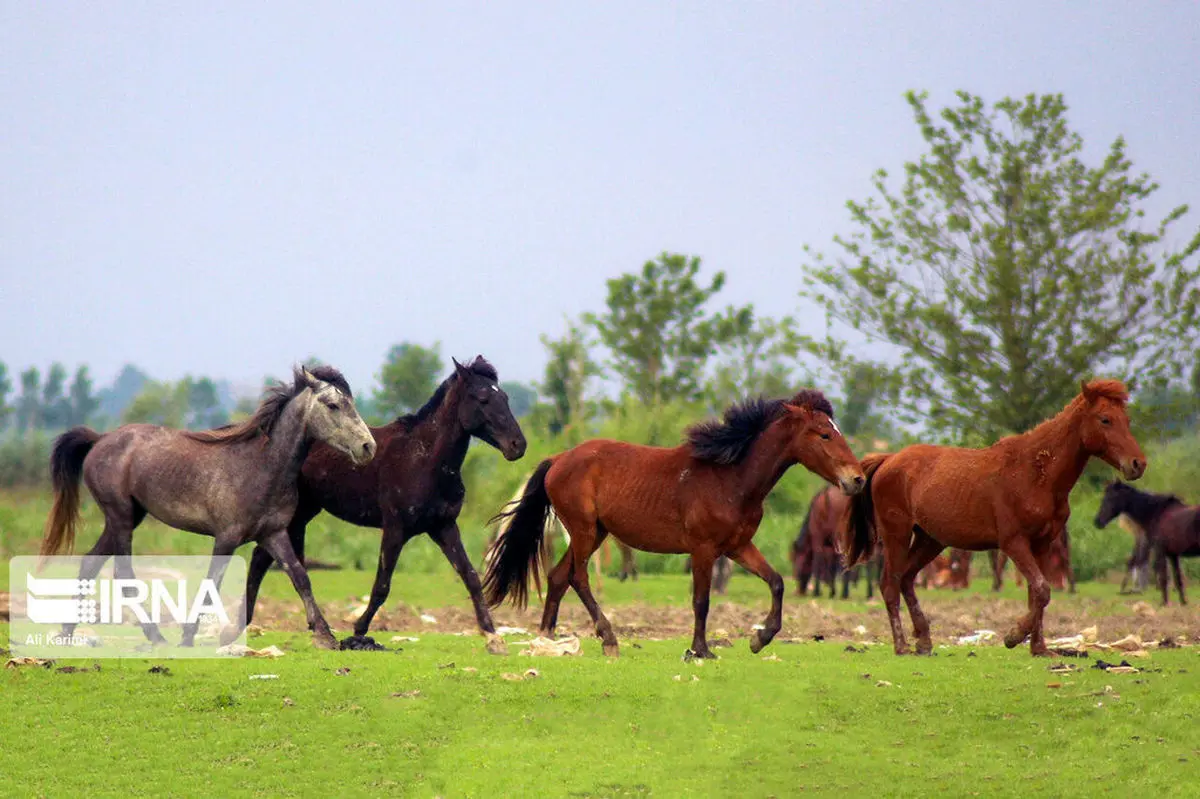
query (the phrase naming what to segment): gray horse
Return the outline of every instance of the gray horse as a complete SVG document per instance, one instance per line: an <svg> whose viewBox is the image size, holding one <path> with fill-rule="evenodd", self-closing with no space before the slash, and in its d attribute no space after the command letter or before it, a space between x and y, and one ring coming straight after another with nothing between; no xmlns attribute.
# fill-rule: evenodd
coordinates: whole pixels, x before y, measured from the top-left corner
<svg viewBox="0 0 1200 799"><path fill-rule="evenodd" d="M79 508L79 482L81 475L106 518L103 533L83 561L79 579L93 579L107 558L115 555L118 578L132 578L132 532L148 513L171 527L214 537L213 559L208 576L219 584L229 557L240 545L253 541L265 547L283 567L303 601L316 647L336 649L338 644L314 600L306 570L292 548L286 530L298 502L297 476L312 444L318 440L349 456L359 466L372 460L377 443L356 409L348 383L336 368L295 369L292 383L274 386L250 420L205 432L178 431L147 424L129 424L103 435L83 426L70 429L56 440L50 461L55 497L40 553L49 556L73 548ZM142 625L152 644L166 642L155 624ZM196 624L183 627L182 646L193 645Z"/></svg>

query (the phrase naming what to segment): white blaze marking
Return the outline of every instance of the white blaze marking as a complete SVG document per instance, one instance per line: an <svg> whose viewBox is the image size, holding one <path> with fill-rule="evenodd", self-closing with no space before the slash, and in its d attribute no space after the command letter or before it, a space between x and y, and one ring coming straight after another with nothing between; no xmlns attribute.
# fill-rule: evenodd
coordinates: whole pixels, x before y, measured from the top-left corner
<svg viewBox="0 0 1200 799"><path fill-rule="evenodd" d="M830 423L834 430L840 435L842 435L840 430L835 421L831 418L830 419Z"/></svg>

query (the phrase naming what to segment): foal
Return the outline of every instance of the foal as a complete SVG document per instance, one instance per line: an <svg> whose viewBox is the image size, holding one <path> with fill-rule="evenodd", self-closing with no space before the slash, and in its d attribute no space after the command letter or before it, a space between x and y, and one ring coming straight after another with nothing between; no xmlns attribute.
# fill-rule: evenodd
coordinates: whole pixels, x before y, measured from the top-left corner
<svg viewBox="0 0 1200 799"><path fill-rule="evenodd" d="M147 424L129 424L102 435L84 427L75 427L58 437L50 459L56 498L40 551L44 557L72 548L79 504L78 483L81 475L105 516L104 531L81 565L80 579L92 579L109 556L116 556L116 576L131 579L132 532L148 514L172 527L213 537L214 545L208 577L219 585L230 555L241 545L254 540L280 562L303 601L317 647L336 649L337 644L313 597L309 578L285 531L297 505L297 477L311 446L320 441L339 462L347 456L360 466L373 458L377 444L356 410L348 383L335 368L295 369L292 385L274 386L253 416L243 423L205 432L178 431ZM154 623L142 625L152 644L166 642ZM196 629L196 624L184 625L182 645L192 646ZM223 641L231 640L240 631L231 627L223 632Z"/></svg>
<svg viewBox="0 0 1200 799"><path fill-rule="evenodd" d="M1167 562L1171 565L1175 586L1182 605L1187 605L1179 557L1200 555L1200 507L1186 505L1176 496L1142 491L1117 481L1107 485L1095 522L1096 527L1103 528L1118 515L1125 514L1144 530L1144 538L1139 542L1131 559L1134 567L1144 567L1152 550L1155 555L1155 571L1164 606L1169 604L1169 590L1167 580Z"/></svg>
<svg viewBox="0 0 1200 799"><path fill-rule="evenodd" d="M914 580L921 569L948 546L975 551L1000 548L1028 580L1029 611L1004 638L1010 649L1029 638L1032 655L1048 655L1042 631L1043 612L1051 597L1042 569L1052 541L1063 532L1070 512L1068 496L1091 456L1100 458L1134 481L1146 468L1146 458L1130 431L1126 407L1128 392L1119 381L1099 380L1081 384L1081 392L1058 415L1023 434L1006 437L984 450L915 444L894 454L870 455L862 460L868 488L852 501L848 522L841 528L847 563L853 566L879 540L884 550L883 592L897 655L909 652L898 608L902 593L910 611L920 655L932 651L929 624L914 593Z"/></svg>
<svg viewBox="0 0 1200 799"><path fill-rule="evenodd" d="M553 637L559 605L568 586L573 587L591 615L606 655L618 655L618 641L589 588L587 561L608 534L643 552L691 554L695 624L691 653L698 657L713 658L705 637L713 563L725 554L768 583L772 596L771 612L750 643L754 653L766 646L780 630L784 582L751 541L761 521L766 496L788 468L798 462L848 493L859 491L864 479L857 461L833 421L832 407L820 392L808 390L788 400L751 400L728 408L722 421L711 421L689 428L685 444L671 449L594 439L542 462L534 472L519 503L500 514L512 518L509 532L500 541L484 580L489 602L495 606L509 597L520 607L527 601L530 571L540 591L540 544L551 508L571 532L570 549L550 573L540 635Z"/></svg>

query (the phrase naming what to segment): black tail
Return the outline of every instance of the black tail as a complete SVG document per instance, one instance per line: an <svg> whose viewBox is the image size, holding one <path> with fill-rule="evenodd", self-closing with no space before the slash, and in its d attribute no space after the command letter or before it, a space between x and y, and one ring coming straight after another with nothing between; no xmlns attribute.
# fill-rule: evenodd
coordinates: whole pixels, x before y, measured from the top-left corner
<svg viewBox="0 0 1200 799"><path fill-rule="evenodd" d="M521 500L508 505L505 510L493 517L490 523L502 523L508 528L498 536L484 579L484 592L490 606L497 606L510 596L514 605L524 609L528 600L528 585L531 572L539 597L541 592L542 549L541 545L552 504L545 488L545 479L553 460L547 459L540 463L527 482Z"/></svg>
<svg viewBox="0 0 1200 799"><path fill-rule="evenodd" d="M79 503L79 486L84 460L101 435L86 427L80 426L69 429L57 438L52 449L50 468L55 498L51 513L47 520L40 552L43 557L57 554L64 549L69 552L73 547L75 537Z"/></svg>
<svg viewBox="0 0 1200 799"><path fill-rule="evenodd" d="M843 563L845 568L851 568L865 559L873 550L877 540L877 531L874 524L873 485L874 473L891 454L870 454L860 461L867 482L858 494L851 498L849 517L838 530L840 548L843 554Z"/></svg>

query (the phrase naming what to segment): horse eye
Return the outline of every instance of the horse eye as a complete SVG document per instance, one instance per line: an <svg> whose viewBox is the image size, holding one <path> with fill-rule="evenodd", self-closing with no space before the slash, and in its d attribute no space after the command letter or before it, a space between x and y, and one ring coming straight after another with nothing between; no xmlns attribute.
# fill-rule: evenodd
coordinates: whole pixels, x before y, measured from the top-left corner
<svg viewBox="0 0 1200 799"><path fill-rule="evenodd" d="M1100 424L1107 426L1111 424L1111 420L1107 416L1100 417Z"/></svg>
<svg viewBox="0 0 1200 799"><path fill-rule="evenodd" d="M821 439L826 441L831 440L831 435L828 433L821 433L820 436Z"/></svg>
<svg viewBox="0 0 1200 799"><path fill-rule="evenodd" d="M339 409L339 405L326 403L326 407L332 412L337 412Z"/></svg>

